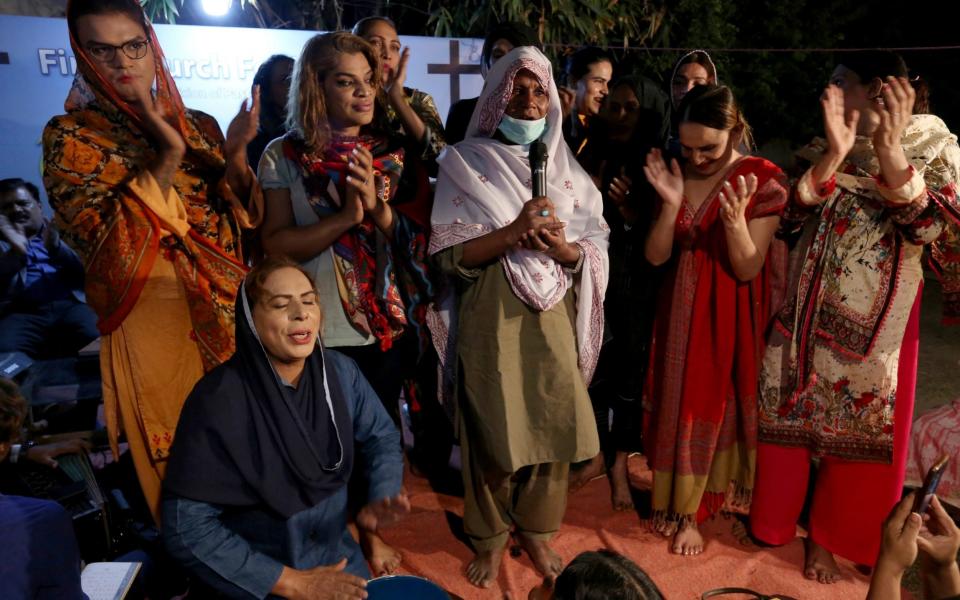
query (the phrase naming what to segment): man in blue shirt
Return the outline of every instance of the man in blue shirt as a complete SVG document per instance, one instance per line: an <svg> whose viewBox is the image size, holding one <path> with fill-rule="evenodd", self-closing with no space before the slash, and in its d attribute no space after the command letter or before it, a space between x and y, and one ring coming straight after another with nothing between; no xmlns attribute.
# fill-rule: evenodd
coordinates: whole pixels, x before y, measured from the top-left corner
<svg viewBox="0 0 960 600"><path fill-rule="evenodd" d="M72 355L99 336L96 326L96 314L84 303L83 282L83 267L77 255L62 241L53 225L44 221L37 187L21 178L0 179L0 353L18 351L34 358L51 358Z"/></svg>

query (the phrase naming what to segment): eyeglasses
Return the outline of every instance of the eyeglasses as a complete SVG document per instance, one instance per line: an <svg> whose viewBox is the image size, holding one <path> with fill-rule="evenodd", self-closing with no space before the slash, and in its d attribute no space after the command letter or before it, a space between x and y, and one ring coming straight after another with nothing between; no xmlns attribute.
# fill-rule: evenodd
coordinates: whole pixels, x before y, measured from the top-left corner
<svg viewBox="0 0 960 600"><path fill-rule="evenodd" d="M91 44L87 49L90 56L99 62L104 63L109 63L113 61L116 55L116 50L120 49L127 58L134 60L138 60L145 57L149 46L149 41L141 39L135 39L118 46L103 44Z"/></svg>

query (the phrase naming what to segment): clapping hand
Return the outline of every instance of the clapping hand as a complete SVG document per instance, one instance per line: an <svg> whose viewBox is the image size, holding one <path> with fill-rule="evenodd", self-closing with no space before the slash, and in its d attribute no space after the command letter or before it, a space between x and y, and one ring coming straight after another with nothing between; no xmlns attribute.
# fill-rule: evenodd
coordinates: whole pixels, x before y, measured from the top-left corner
<svg viewBox="0 0 960 600"><path fill-rule="evenodd" d="M359 199L365 212L374 211L378 206L378 201L376 189L376 176L373 163L374 161L372 153L364 146L357 144L348 157L348 174L346 178L346 186L348 201L353 195Z"/></svg>
<svg viewBox="0 0 960 600"><path fill-rule="evenodd" d="M249 105L247 99L243 100L239 111L228 126L225 137L224 148L224 155L229 163L232 158L235 162L246 164L246 149L249 143L256 137L259 125L260 101L261 90L259 84L253 88L252 100Z"/></svg>
<svg viewBox="0 0 960 600"><path fill-rule="evenodd" d="M858 110L851 110L849 115L845 115L845 107L843 91L835 85L828 85L821 98L821 102L825 131L829 146L829 150L842 160L852 148L855 141L860 114Z"/></svg>
<svg viewBox="0 0 960 600"><path fill-rule="evenodd" d="M166 120L157 105L150 91L146 90L139 90L139 97L134 106L139 113L147 130L161 145L161 153L169 153L170 157L178 163L187 149L186 143L180 132Z"/></svg>
<svg viewBox="0 0 960 600"><path fill-rule="evenodd" d="M729 229L735 229L739 227L746 227L747 223L745 213L753 194L757 191L758 181L756 175L751 173L748 177L738 176L736 191L729 181L724 182L723 190L718 194L721 208L721 216L725 227Z"/></svg>
<svg viewBox="0 0 960 600"><path fill-rule="evenodd" d="M405 100L405 94L404 87L410 53L410 47L405 47L402 52L396 69L388 73L384 89L393 104Z"/></svg>
<svg viewBox="0 0 960 600"><path fill-rule="evenodd" d="M653 149L648 153L645 166L642 168L647 179L657 192L666 206L679 210L682 203L684 190L683 174L676 159L671 159L670 168L668 169L662 157L662 152L658 149Z"/></svg>
<svg viewBox="0 0 960 600"><path fill-rule="evenodd" d="M902 150L901 141L903 132L911 118L916 97L914 89L906 78L889 77L882 88L882 101L877 103L876 109L880 118L880 123L873 135L874 148L878 153L898 150Z"/></svg>

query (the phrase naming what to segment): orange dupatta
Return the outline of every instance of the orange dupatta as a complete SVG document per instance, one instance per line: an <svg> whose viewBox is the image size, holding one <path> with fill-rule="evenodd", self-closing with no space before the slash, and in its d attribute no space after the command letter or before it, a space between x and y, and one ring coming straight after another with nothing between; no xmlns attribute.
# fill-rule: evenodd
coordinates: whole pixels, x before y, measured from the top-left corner
<svg viewBox="0 0 960 600"><path fill-rule="evenodd" d="M240 228L255 228L261 217L262 198L255 184L247 210L224 181L223 136L213 117L185 108L167 67L153 28L145 23L156 64L156 103L171 124L182 134L188 149L172 185L183 206L189 228L184 232L169 231L131 184L155 155L139 115L102 77L71 31L71 45L77 58L78 74L65 104L67 114L53 118L44 129L44 182L63 235L85 260L87 300L99 317L98 326L104 335L116 329L133 308L160 251L173 263L188 300L194 336L207 371L233 354L234 306L237 291L246 272L240 242Z"/></svg>

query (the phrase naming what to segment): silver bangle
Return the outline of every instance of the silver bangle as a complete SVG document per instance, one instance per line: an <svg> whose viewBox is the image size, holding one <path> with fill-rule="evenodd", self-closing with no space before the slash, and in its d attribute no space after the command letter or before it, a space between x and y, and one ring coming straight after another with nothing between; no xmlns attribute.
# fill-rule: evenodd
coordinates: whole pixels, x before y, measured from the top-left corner
<svg viewBox="0 0 960 600"><path fill-rule="evenodd" d="M573 267L563 267L564 271L572 275L575 275L581 272L583 266L585 254L582 248L578 244L577 248L579 254L578 259Z"/></svg>

